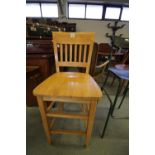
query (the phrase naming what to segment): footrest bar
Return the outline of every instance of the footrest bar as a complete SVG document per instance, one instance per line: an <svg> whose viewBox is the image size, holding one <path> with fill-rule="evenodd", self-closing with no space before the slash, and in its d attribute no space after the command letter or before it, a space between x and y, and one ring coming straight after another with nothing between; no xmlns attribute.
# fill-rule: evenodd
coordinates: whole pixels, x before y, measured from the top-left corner
<svg viewBox="0 0 155 155"><path fill-rule="evenodd" d="M71 113L57 112L50 112L45 115L48 117L53 117L62 118L75 119L82 119L87 120L88 119L88 115L86 114L79 114Z"/></svg>
<svg viewBox="0 0 155 155"><path fill-rule="evenodd" d="M50 130L51 134L68 134L81 135L86 135L86 132L81 131L67 130L51 130L51 132Z"/></svg>

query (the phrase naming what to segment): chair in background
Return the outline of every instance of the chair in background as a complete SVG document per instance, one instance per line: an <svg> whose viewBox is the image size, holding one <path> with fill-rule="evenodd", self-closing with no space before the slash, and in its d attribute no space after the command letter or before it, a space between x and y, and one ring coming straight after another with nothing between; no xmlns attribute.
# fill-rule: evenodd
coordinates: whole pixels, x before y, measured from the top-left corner
<svg viewBox="0 0 155 155"><path fill-rule="evenodd" d="M93 50L92 55L90 67L90 72L89 72L91 76L93 76L95 71L97 61L98 53L98 43L96 42L94 42Z"/></svg>
<svg viewBox="0 0 155 155"><path fill-rule="evenodd" d="M96 106L98 99L103 95L101 90L95 81L89 74L90 64L92 53L94 41L94 32L78 32L74 33L60 32L53 32L53 39L54 51L56 66L56 73L51 76L35 88L33 92L37 98L41 115L46 136L47 140L50 145L51 139L50 134L76 134L86 136L85 143L86 147L89 143L90 139L96 110ZM56 118L73 119L79 119L84 120L87 122L85 131L65 130L60 129L56 130L52 128L54 123L56 122ZM81 104L85 107L83 111L79 113L69 113L65 111L64 106L66 102L70 104L76 103ZM61 72L60 67L78 67L85 68L85 73L73 72ZM60 105L57 111L53 111L52 107L55 101ZM48 106L45 101L51 101L51 104Z"/></svg>
<svg viewBox="0 0 155 155"><path fill-rule="evenodd" d="M118 52L114 49L107 43L100 43L98 46L98 63L102 63L106 61L106 60L110 60L110 61L109 65L112 66L118 63L120 63L120 61L122 58L124 54L120 52Z"/></svg>
<svg viewBox="0 0 155 155"><path fill-rule="evenodd" d="M94 44L93 52L92 56L91 63L90 73L98 84L103 83L104 79L106 73L105 73L107 66L108 65L110 61L109 58L102 58L102 54L100 56L100 52L101 53L104 53L103 51L105 48L105 52L106 54L108 51L108 56L110 53L110 48L109 44L105 43L99 43L101 44L95 43Z"/></svg>
<svg viewBox="0 0 155 155"><path fill-rule="evenodd" d="M100 43L99 46L99 52L105 53L106 54L110 54L111 50L111 46L107 43Z"/></svg>
<svg viewBox="0 0 155 155"><path fill-rule="evenodd" d="M112 50L110 45L107 43L100 43L98 46L98 62L102 61L101 62L101 63L106 60L110 58L111 50Z"/></svg>
<svg viewBox="0 0 155 155"><path fill-rule="evenodd" d="M123 90L123 94L123 95L119 104L118 109L120 108L125 98L129 88L129 64L128 66L129 60L129 54L128 52L126 53L125 54L121 64L116 64L113 66L108 67L108 72L106 76L105 80L101 88L104 92L108 98L108 99L110 102L110 106L105 123L102 133L101 137L103 138L104 136L106 131L107 125L109 121L110 115L113 119L114 118L113 114L116 104L118 100L118 96L119 96L122 90ZM113 75L113 80L111 84L111 87L113 84L116 77L118 80L118 86L114 100L113 102L111 98L112 97L110 97L108 92L107 91L104 87L108 79L110 73L111 74ZM124 90L123 87L125 83L126 81L126 84L124 88Z"/></svg>
<svg viewBox="0 0 155 155"><path fill-rule="evenodd" d="M119 105L118 108L118 110L121 106L128 91L129 85L128 74L125 73L128 73L129 54L127 51L123 56L123 58L120 64L116 64L113 66L112 66L113 64L109 65L110 59L105 59L105 61L99 62L96 61L95 66L96 66L94 72L93 71L93 76L95 80L97 83L102 85L101 89L102 87L103 92L107 97L110 102L110 107L107 115L106 120L102 133L102 138L104 137L107 126L110 116L110 114L113 118L113 113L115 106L116 103L118 98L119 93L122 89L124 83L127 82L126 86L125 87L124 92ZM119 79L119 84L118 88L114 101L112 101L107 91L103 86L106 83L109 72L109 68L110 69L113 68L115 72L116 70L116 74L115 74L112 72L114 74L113 77L113 81L112 81L113 83L116 77ZM117 73L117 70L122 70L124 71L121 71ZM122 72L123 72L123 77L121 77ZM99 48L97 51L98 54L99 50ZM101 65L96 65L99 64ZM101 63L103 64L100 64Z"/></svg>
<svg viewBox="0 0 155 155"><path fill-rule="evenodd" d="M125 88L123 96L119 105L118 108L119 109L122 104L127 93L129 88L129 70L127 69L118 69L114 67L109 67L108 69L108 73L106 77L105 81L101 89L104 90L105 93L108 98L108 99L110 102L110 106L107 116L105 124L102 132L102 137L101 135L102 139L104 137L107 126L107 125L109 121L110 115L112 118L116 118L113 114L116 104L118 100L118 97L122 88L121 86L123 81L125 81L123 80L127 81L127 84ZM116 91L116 94L113 101L112 100L109 93L108 92L105 88L105 85L107 81L109 74L110 73L111 73L118 78L119 82L118 80L118 87Z"/></svg>
<svg viewBox="0 0 155 155"><path fill-rule="evenodd" d="M123 59L122 60L119 64L116 64L112 67L115 67L117 69L128 69L129 67L129 52L126 52L124 55ZM113 78L111 85L112 86L114 82L116 77L114 75ZM122 88L123 87L125 80L122 84Z"/></svg>
<svg viewBox="0 0 155 155"><path fill-rule="evenodd" d="M95 66L95 70L93 76L93 77L98 84L101 85L102 85L106 75L106 70L109 64L110 60L106 60L106 61L99 65L97 65Z"/></svg>

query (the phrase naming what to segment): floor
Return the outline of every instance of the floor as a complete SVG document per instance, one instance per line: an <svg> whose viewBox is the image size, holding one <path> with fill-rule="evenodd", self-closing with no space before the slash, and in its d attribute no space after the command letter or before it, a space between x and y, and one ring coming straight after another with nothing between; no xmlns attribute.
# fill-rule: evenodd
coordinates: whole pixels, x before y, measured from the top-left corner
<svg viewBox="0 0 155 155"><path fill-rule="evenodd" d="M83 146L84 142L84 137L80 136L72 135L52 135L52 143L50 146L47 142L45 137L43 128L38 107L27 107L26 112L27 112L26 121L27 129L26 136L27 140L26 143L27 155L85 155L129 155L129 118L128 120L129 114L129 94L128 93L123 103L123 104L119 110L116 108L114 114L117 118L110 118L105 135L103 139L99 136L101 136L105 121L109 107L109 102L105 94L98 103L92 136L90 144L87 148ZM62 119L57 121L55 128L72 129L79 129L84 130L85 123L79 120L69 120L71 119L64 120ZM116 80L113 86L110 86L110 82L108 82L106 88L109 92L112 99L114 99L115 92L118 84ZM70 104L65 104L65 110L77 110L81 109L75 105L70 106ZM120 97L118 103L119 105Z"/></svg>

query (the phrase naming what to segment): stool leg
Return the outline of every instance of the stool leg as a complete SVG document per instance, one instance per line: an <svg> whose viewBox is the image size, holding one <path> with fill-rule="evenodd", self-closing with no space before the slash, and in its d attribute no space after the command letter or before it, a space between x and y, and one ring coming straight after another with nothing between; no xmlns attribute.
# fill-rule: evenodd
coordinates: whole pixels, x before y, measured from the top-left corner
<svg viewBox="0 0 155 155"><path fill-rule="evenodd" d="M112 110L112 107L113 103L109 95L106 90L106 88L105 90L103 86L103 90L106 95L107 96L110 103L110 106L109 111L107 115L107 116L104 127L102 133L101 138L103 138L104 137L107 126Z"/></svg>
<svg viewBox="0 0 155 155"><path fill-rule="evenodd" d="M87 113L88 113L89 109L89 104L82 104L82 112ZM87 120L85 120L85 128L87 128Z"/></svg>
<svg viewBox="0 0 155 155"><path fill-rule="evenodd" d="M105 85L107 81L109 76L109 71L106 76L105 80L101 88L102 91L103 89L103 88Z"/></svg>
<svg viewBox="0 0 155 155"><path fill-rule="evenodd" d="M112 87L115 80L115 77L113 77L113 79L111 83L111 85Z"/></svg>
<svg viewBox="0 0 155 155"><path fill-rule="evenodd" d="M104 137L107 126L107 125L109 121L110 116L112 108L111 104L109 110L106 120L102 133L101 138L103 138Z"/></svg>
<svg viewBox="0 0 155 155"><path fill-rule="evenodd" d="M118 107L119 110L121 106L128 91L128 89L129 81L126 87L121 101Z"/></svg>
<svg viewBox="0 0 155 155"><path fill-rule="evenodd" d="M98 102L94 101L90 103L88 120L87 127L86 136L85 145L87 146L89 143L92 131L94 123L94 121L96 110L96 103Z"/></svg>
<svg viewBox="0 0 155 155"><path fill-rule="evenodd" d="M119 79L119 83L116 94L113 105L112 104L111 116L114 117L113 114L115 107L115 106L117 102L117 100L121 90L121 85L122 87L121 83L122 85L122 81L123 80Z"/></svg>
<svg viewBox="0 0 155 155"><path fill-rule="evenodd" d="M122 82L120 94L122 94L123 88L126 81L124 79Z"/></svg>
<svg viewBox="0 0 155 155"><path fill-rule="evenodd" d="M46 116L46 110L45 105L41 97L37 97L37 101L38 101L39 108L41 115L42 120L44 129L48 143L51 144L50 130L48 120Z"/></svg>

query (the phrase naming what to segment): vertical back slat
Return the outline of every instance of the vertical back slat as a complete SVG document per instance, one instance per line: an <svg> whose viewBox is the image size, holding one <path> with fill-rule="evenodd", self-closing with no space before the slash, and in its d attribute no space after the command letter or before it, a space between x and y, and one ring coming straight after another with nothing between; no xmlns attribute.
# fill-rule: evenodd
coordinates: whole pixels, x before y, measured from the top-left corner
<svg viewBox="0 0 155 155"><path fill-rule="evenodd" d="M53 41L54 45L54 52L56 65L56 71L59 72L58 59L58 48L56 43L54 42Z"/></svg>
<svg viewBox="0 0 155 155"><path fill-rule="evenodd" d="M86 68L86 73L89 73L90 63L91 59L92 51L94 40L94 33L92 32L78 32L71 34L73 33L63 32L53 32L52 35L53 35L54 51L55 55L56 71L58 72L60 71L59 67L81 67Z"/></svg>
<svg viewBox="0 0 155 155"><path fill-rule="evenodd" d="M87 45L84 45L84 52L83 50L84 54L83 62L86 62L86 57Z"/></svg>
<svg viewBox="0 0 155 155"><path fill-rule="evenodd" d="M65 44L65 45L65 60L67 63L68 59L67 61L68 57L67 46L67 44Z"/></svg>
<svg viewBox="0 0 155 155"><path fill-rule="evenodd" d="M86 56L86 62L88 62L88 58L89 54L90 50L89 52L90 46L91 45L87 45Z"/></svg>
<svg viewBox="0 0 155 155"><path fill-rule="evenodd" d="M63 60L63 53L62 49L62 47L63 49L62 44L60 44L60 62L64 61Z"/></svg>
<svg viewBox="0 0 155 155"><path fill-rule="evenodd" d="M70 62L72 62L72 44L69 44L70 48L69 53L70 51Z"/></svg>
<svg viewBox="0 0 155 155"><path fill-rule="evenodd" d="M82 45L79 45L79 62L81 62L81 57L82 49Z"/></svg>
<svg viewBox="0 0 155 155"><path fill-rule="evenodd" d="M78 61L77 60L77 45L75 43L74 48L74 62Z"/></svg>

